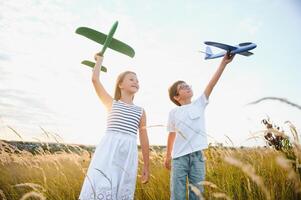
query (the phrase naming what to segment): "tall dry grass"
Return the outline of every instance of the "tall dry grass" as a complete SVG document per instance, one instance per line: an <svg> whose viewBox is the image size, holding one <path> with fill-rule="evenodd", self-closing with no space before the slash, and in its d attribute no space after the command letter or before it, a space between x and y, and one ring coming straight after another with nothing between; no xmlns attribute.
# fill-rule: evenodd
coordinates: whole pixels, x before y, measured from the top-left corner
<svg viewBox="0 0 301 200"><path fill-rule="evenodd" d="M204 185L205 189L204 198L209 199L293 199L299 198L301 189L300 178L293 166L292 160L287 160L281 152L271 149L262 148L254 149L240 149L210 148L205 153L207 158L206 163L207 171L206 182L200 183ZM4 199L25 199L30 196L34 199L51 199L55 200L64 199L77 199L86 170L90 159L88 152L81 155L71 153L43 154L34 156L26 152L22 152L19 154L6 153L1 151L0 176L0 196ZM158 200L169 199L169 172L162 166L164 153L157 150L151 152L151 178L148 184L145 185L141 184L138 177L135 199L147 200L148 199Z"/></svg>
<svg viewBox="0 0 301 200"><path fill-rule="evenodd" d="M298 162L301 158L301 146L295 138L290 154L270 148L237 148L211 147L205 151L206 159L206 181L199 183L205 187L205 194L198 194L206 199L267 199L276 200L301 199L300 166ZM21 151L5 143L0 141L0 199L14 200L21 199L35 199L68 200L77 199L80 191L81 187L90 159L90 153L82 149L81 154L73 153L59 152L52 154L48 151L41 149L34 155L26 151ZM150 154L151 160L150 167L151 177L149 183L145 185L141 183L138 176L135 195L135 199L140 200L164 200L169 199L169 171L163 167L164 151L153 148ZM139 175L142 161L142 157L140 152L139 157ZM296 137L298 136L296 129L291 125ZM190 187L197 192L195 185L190 185ZM292 155L288 159L288 155Z"/></svg>
<svg viewBox="0 0 301 200"><path fill-rule="evenodd" d="M88 153L81 155L73 153L60 153L52 154L40 151L40 155L33 155L25 151L17 153L13 153L1 151L0 158L0 188L3 192L7 200L8 199L22 199L26 193L32 192L30 195L37 197L44 197L48 199L76 199L81 186L81 182L84 178L85 172L89 162L89 155ZM2 149L5 145L7 150L7 144L1 143Z"/></svg>

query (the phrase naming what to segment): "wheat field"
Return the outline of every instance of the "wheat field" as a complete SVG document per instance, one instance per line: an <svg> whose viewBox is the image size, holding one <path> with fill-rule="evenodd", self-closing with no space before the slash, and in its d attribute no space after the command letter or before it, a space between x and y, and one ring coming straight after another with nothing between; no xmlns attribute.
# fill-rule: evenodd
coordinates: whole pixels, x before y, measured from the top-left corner
<svg viewBox="0 0 301 200"><path fill-rule="evenodd" d="M298 151L299 146L295 146L290 152L284 152L275 150L271 148L233 148L211 147L205 151L206 159L206 181L202 182L205 188L205 192L202 196L206 199L282 199L300 199L301 185L299 173L296 170L296 164L293 160L299 156L301 151ZM13 148L6 143L1 142L0 166L0 199L14 200L19 199L37 199L66 200L77 199L91 156L86 150L79 153L69 153L63 152L51 153L41 149L37 155L33 155L26 151L19 151ZM149 183L145 185L140 183L138 174L135 196L136 200L165 200L169 199L169 171L163 167L164 151L157 149L152 149L150 156L151 177ZM142 159L140 154L139 166L141 167Z"/></svg>
<svg viewBox="0 0 301 200"><path fill-rule="evenodd" d="M200 194L194 185L188 185L191 189L197 193L200 199L228 199L280 200L301 199L301 183L300 179L301 171L301 146L296 127L292 124L288 122L290 133L282 131L267 120L262 121L266 127L261 136L267 140L267 147L248 148L244 147L236 148L232 147L214 146L210 146L204 151L206 159L206 180L200 183L205 189L204 193ZM60 144L57 140L56 146L60 146L55 151L51 148L51 144L45 143L32 150L19 148L11 143L0 140L0 200L14 200L37 199L62 200L77 200L90 161L93 154L93 148L85 146L71 145ZM142 165L142 158L141 151L139 151L139 165L135 196L135 200L167 200L170 198L169 187L170 172L164 168L163 164L165 152L164 148L156 146L151 146L150 151L150 181L146 184L141 184L139 175ZM291 134L293 139L288 140L288 134ZM16 135L20 134L10 127ZM43 128L42 130L45 134L50 135ZM21 146L25 146L23 142L19 142Z"/></svg>

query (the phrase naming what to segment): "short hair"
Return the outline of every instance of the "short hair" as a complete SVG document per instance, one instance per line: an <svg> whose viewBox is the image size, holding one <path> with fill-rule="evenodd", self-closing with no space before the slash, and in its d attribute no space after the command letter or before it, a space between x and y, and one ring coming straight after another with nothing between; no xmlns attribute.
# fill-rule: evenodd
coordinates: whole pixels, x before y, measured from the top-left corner
<svg viewBox="0 0 301 200"><path fill-rule="evenodd" d="M175 104L178 106L182 106L181 105L178 101L173 98L178 95L178 91L177 91L179 83L180 84L185 83L185 81L179 80L175 82L169 87L168 91L170 100Z"/></svg>

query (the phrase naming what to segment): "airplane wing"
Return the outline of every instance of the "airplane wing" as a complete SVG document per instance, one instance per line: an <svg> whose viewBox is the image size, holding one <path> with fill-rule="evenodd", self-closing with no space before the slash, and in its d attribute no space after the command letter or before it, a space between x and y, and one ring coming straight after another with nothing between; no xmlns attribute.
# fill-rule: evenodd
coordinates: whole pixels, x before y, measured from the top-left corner
<svg viewBox="0 0 301 200"><path fill-rule="evenodd" d="M215 42L205 41L204 43L207 45L213 46L219 48L223 49L227 51L231 51L237 49L237 47L232 46L225 44Z"/></svg>
<svg viewBox="0 0 301 200"><path fill-rule="evenodd" d="M253 53L248 51L243 52L239 53L238 54L246 56L250 56L254 54Z"/></svg>
<svg viewBox="0 0 301 200"><path fill-rule="evenodd" d="M86 60L82 61L81 63L92 68L94 68L95 64L96 63ZM107 72L107 68L105 66L101 66L101 71L106 72Z"/></svg>
<svg viewBox="0 0 301 200"><path fill-rule="evenodd" d="M104 34L93 29L86 27L78 27L80 28L76 29L76 33L81 35L96 42L103 45L106 39L107 35ZM108 47L114 50L124 54L131 57L134 57L135 53L134 49L128 45L116 39L112 38L112 40Z"/></svg>

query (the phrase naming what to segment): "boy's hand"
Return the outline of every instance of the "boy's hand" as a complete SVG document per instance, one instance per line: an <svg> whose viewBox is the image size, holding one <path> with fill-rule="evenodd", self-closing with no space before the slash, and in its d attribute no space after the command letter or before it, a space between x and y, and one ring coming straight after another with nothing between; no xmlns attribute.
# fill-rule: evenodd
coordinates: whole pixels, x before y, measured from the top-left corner
<svg viewBox="0 0 301 200"><path fill-rule="evenodd" d="M148 183L149 177L149 169L145 167L143 167L141 179L141 182L144 184Z"/></svg>
<svg viewBox="0 0 301 200"><path fill-rule="evenodd" d="M94 56L95 61L97 62L98 61L102 61L103 60L103 56L102 56L98 53L97 52Z"/></svg>
<svg viewBox="0 0 301 200"><path fill-rule="evenodd" d="M165 169L166 167L169 171L171 168L171 156L166 156L165 161L164 159L164 163Z"/></svg>
<svg viewBox="0 0 301 200"><path fill-rule="evenodd" d="M224 56L222 62L222 63L226 64L230 63L233 59L235 55L236 54L230 54L228 51Z"/></svg>

